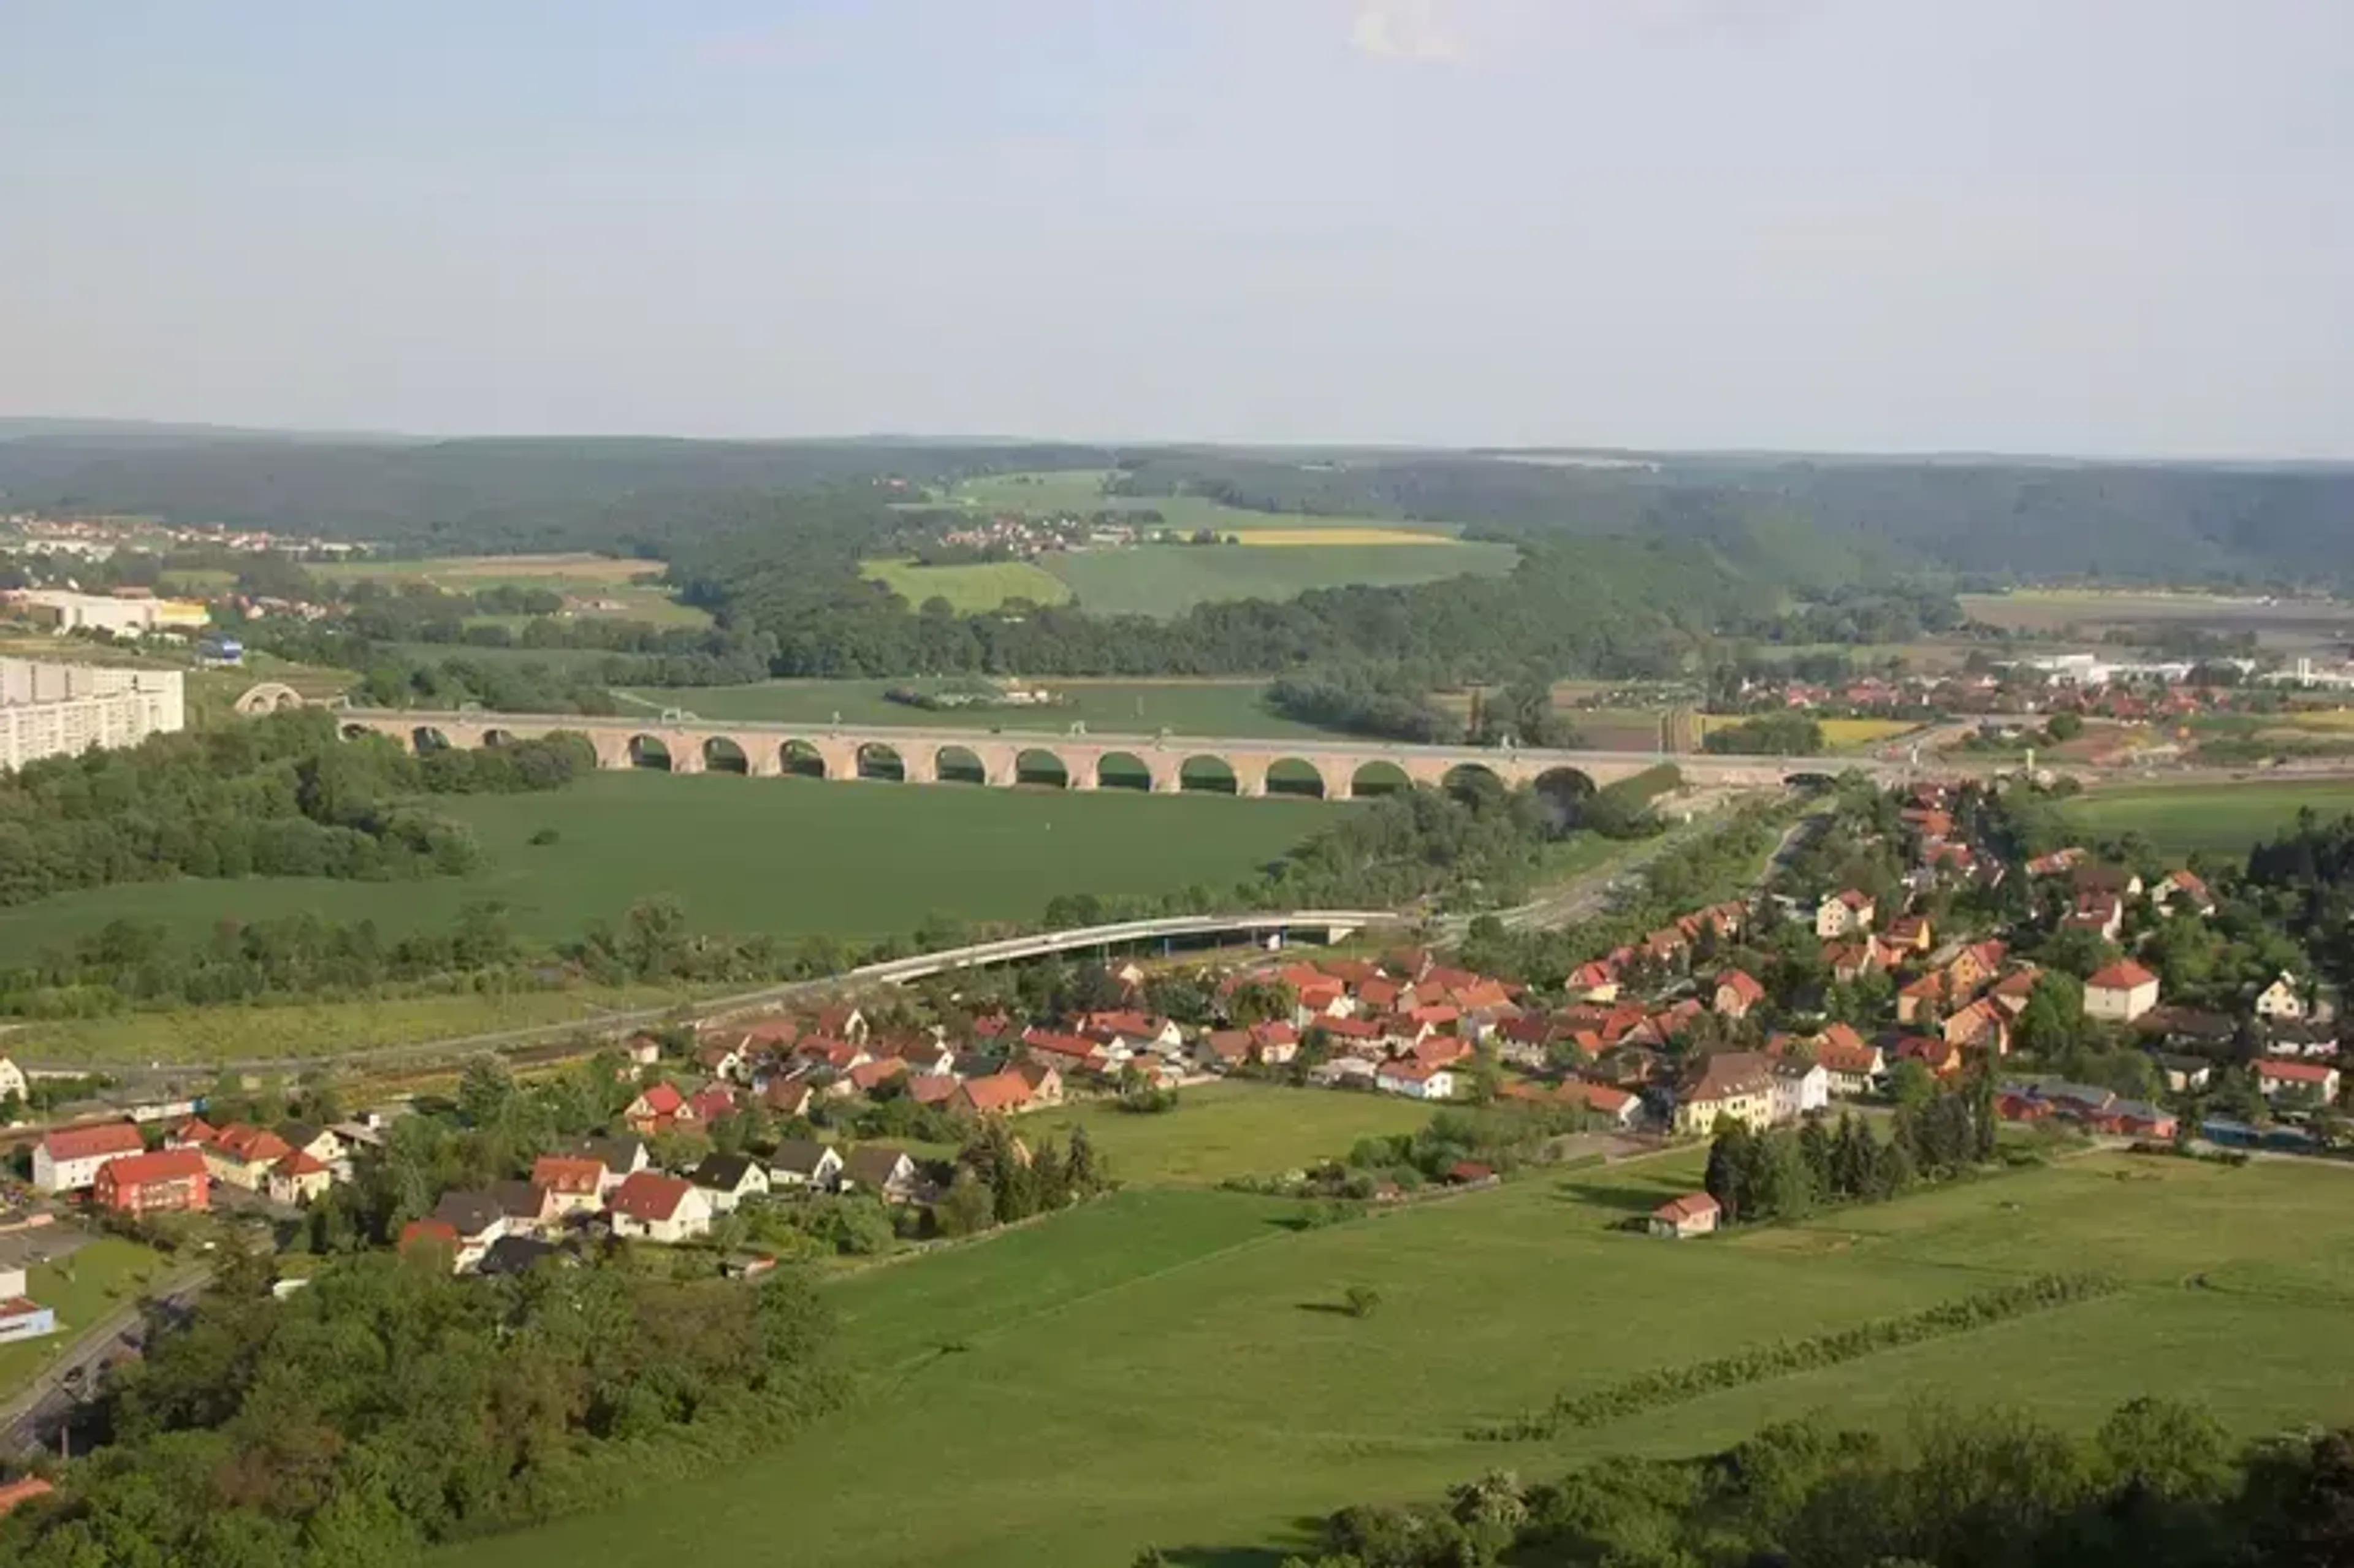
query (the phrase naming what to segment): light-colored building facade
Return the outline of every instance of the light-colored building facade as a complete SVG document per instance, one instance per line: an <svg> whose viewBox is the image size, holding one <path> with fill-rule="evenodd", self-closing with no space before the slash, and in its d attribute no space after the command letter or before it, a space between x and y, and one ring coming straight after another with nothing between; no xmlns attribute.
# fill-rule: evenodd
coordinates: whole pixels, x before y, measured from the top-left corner
<svg viewBox="0 0 2354 1568"><path fill-rule="evenodd" d="M159 630L199 631L209 623L209 611L202 602L143 596L92 595L66 589L24 589L11 596L11 602L30 619L58 634L79 630L103 630L118 635L142 636Z"/></svg>
<svg viewBox="0 0 2354 1568"><path fill-rule="evenodd" d="M133 747L152 735L178 732L186 726L183 673L71 664L0 658L0 767L15 769L48 757L78 756L90 748Z"/></svg>

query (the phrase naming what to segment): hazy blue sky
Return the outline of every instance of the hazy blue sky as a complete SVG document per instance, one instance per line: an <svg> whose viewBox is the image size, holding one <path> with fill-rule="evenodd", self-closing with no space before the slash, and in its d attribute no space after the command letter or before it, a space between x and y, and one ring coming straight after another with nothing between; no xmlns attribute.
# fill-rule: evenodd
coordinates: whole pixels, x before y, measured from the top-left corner
<svg viewBox="0 0 2354 1568"><path fill-rule="evenodd" d="M0 410L440 431L810 434L886 429L1082 436L2354 456L2354 0L0 0Z"/></svg>

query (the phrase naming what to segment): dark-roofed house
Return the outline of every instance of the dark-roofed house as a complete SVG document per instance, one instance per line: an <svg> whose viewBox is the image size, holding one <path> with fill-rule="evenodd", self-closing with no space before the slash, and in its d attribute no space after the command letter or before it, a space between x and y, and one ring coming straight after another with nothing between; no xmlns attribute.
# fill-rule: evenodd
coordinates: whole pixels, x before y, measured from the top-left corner
<svg viewBox="0 0 2354 1568"><path fill-rule="evenodd" d="M573 1145L573 1152L581 1157L596 1160L603 1168L602 1191L609 1192L630 1175L648 1168L651 1162L647 1146L643 1140L634 1135L612 1136L589 1135L578 1139Z"/></svg>
<svg viewBox="0 0 2354 1568"><path fill-rule="evenodd" d="M551 1190L526 1180L508 1180L493 1183L487 1192L496 1200L508 1221L508 1234L535 1234L558 1224L564 1216L564 1209Z"/></svg>
<svg viewBox="0 0 2354 1568"><path fill-rule="evenodd" d="M525 1275L546 1258L571 1256L556 1244L532 1235L510 1234L498 1239L486 1249L477 1266L479 1273L491 1277Z"/></svg>
<svg viewBox="0 0 2354 1568"><path fill-rule="evenodd" d="M771 1186L807 1186L831 1191L843 1169L843 1157L834 1148L811 1139L785 1139L779 1143L769 1163L769 1174Z"/></svg>
<svg viewBox="0 0 2354 1568"><path fill-rule="evenodd" d="M872 1192L889 1202L907 1202L918 1198L923 1184L918 1166L904 1150L888 1146L868 1145L854 1149L844 1161L842 1175L843 1188Z"/></svg>
<svg viewBox="0 0 2354 1568"><path fill-rule="evenodd" d="M707 1155L689 1176L689 1181L708 1198L715 1213L726 1213L734 1211L746 1198L766 1196L769 1191L769 1178L758 1162L747 1155L714 1153Z"/></svg>
<svg viewBox="0 0 2354 1568"><path fill-rule="evenodd" d="M461 1190L444 1192L429 1218L449 1227L454 1247L453 1266L461 1271L476 1266L491 1244L510 1232L509 1217L495 1195L487 1192Z"/></svg>

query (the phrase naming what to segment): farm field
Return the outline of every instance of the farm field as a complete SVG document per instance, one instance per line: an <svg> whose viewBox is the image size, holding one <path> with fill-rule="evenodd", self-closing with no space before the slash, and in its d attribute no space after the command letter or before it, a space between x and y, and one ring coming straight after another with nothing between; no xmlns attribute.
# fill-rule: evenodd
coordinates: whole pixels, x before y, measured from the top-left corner
<svg viewBox="0 0 2354 1568"><path fill-rule="evenodd" d="M387 935L451 923L467 905L504 903L518 932L542 940L575 937L592 919L619 920L633 902L663 892L678 895L693 926L706 930L869 938L907 933L934 911L981 920L1034 919L1057 893L1150 893L1228 885L1281 854L1319 825L1327 808L1309 800L968 788L607 771L548 795L437 797L434 807L472 825L486 855L487 869L467 877L380 883L279 879L121 885L76 893L0 912L0 962L23 960L46 945L122 917L164 924L185 939L204 934L219 919L313 913L329 920L374 920ZM533 847L527 840L543 828L558 832L557 843Z"/></svg>
<svg viewBox="0 0 2354 1568"><path fill-rule="evenodd" d="M705 720L828 724L837 714L843 724L1064 733L1075 723L1106 734L1172 734L1267 739L1321 737L1331 733L1277 715L1263 704L1263 681L1057 681L1044 683L1071 701L1049 708L927 711L885 700L884 693L897 682L880 680L779 680L745 685L685 689L642 689L620 693L626 705L652 713L672 706L684 707Z"/></svg>
<svg viewBox="0 0 2354 1568"><path fill-rule="evenodd" d="M912 561L875 560L863 563L864 573L869 579L880 582L905 599L911 609L918 609L931 597L944 598L960 615L992 610L1010 599L1023 599L1043 605L1065 603L1071 596L1066 583L1028 561L1002 561L949 566L923 566Z"/></svg>
<svg viewBox="0 0 2354 1568"><path fill-rule="evenodd" d="M2110 838L2136 832L2166 853L2183 853L2200 850L2243 856L2253 844L2292 824L2299 810L2307 807L2327 818L2354 811L2354 779L2259 780L2238 782L2098 789L2070 800L2063 808L2066 816L2091 834Z"/></svg>
<svg viewBox="0 0 2354 1568"><path fill-rule="evenodd" d="M282 1006L219 1006L138 1012L83 1020L32 1022L9 1031L8 1049L42 1064L131 1064L279 1060L355 1054L379 1048L576 1023L587 1025L616 1012L670 1007L693 1001L703 992L641 986L611 987L582 984L559 990L313 1002ZM217 909L191 916L199 930L219 916ZM248 915L301 913L301 909L239 910Z"/></svg>
<svg viewBox="0 0 2354 1568"><path fill-rule="evenodd" d="M2096 638L2108 628L2167 624L2198 626L2220 632L2254 631L2261 644L2276 649L2309 648L2344 637L2354 625L2354 606L2320 599L2276 600L2211 594L2054 588L2015 590L2000 594L1964 594L1956 596L1969 620L2008 630L2055 635L2073 630L2079 636Z"/></svg>
<svg viewBox="0 0 2354 1568"><path fill-rule="evenodd" d="M978 514L1123 512L1157 512L1162 526L1189 536L1204 529L1259 548L1153 545L1058 554L1041 557L1035 567L1059 580L1082 609L1099 614L1178 615L1201 603L1248 599L1285 599L1311 589L1350 585L1405 586L1465 575L1503 575L1518 563L1518 552L1508 545L1461 542L1451 524L1386 519L1268 513L1233 508L1202 496L1121 497L1102 494L1103 471L1059 471L991 476L965 482L928 504L964 507ZM991 588L986 579L973 578L969 591L976 600Z"/></svg>
<svg viewBox="0 0 2354 1568"><path fill-rule="evenodd" d="M1044 567L1070 587L1079 607L1094 613L1172 617L1203 603L1247 599L1283 600L1312 589L1356 585L1388 587L1408 586L1467 575L1503 576L1518 564L1518 551L1507 545L1437 540L1415 545L1339 543L1319 547L1290 541L1291 547L1255 549L1240 546L1146 546L1127 549L1074 552L1041 557ZM1350 530L1334 529L1344 539Z"/></svg>
<svg viewBox="0 0 2354 1568"><path fill-rule="evenodd" d="M149 1282L162 1279L173 1267L154 1249L120 1237L100 1236L64 1257L36 1265L27 1270L27 1289L32 1298L55 1310L58 1332L44 1338L0 1345L0 1394L11 1393L40 1372L84 1330L111 1312L136 1300Z"/></svg>
<svg viewBox="0 0 2354 1568"><path fill-rule="evenodd" d="M2354 1298L2354 1258L2315 1239L2339 1234L2347 1172L2281 1163L2240 1170L2095 1155L1743 1237L1670 1245L1611 1228L1697 1181L1699 1156L1682 1153L1617 1168L1549 1175L1335 1225L1294 1229L1295 1204L1218 1192L1144 1190L968 1248L854 1276L829 1287L868 1382L863 1402L758 1469L673 1485L612 1511L444 1552L447 1568L657 1567L718 1540L753 1539L789 1521L797 1564L942 1568L1126 1562L1149 1543L1180 1563L1258 1568L1305 1546L1303 1521L1354 1500L1436 1498L1447 1485L1501 1466L1538 1480L1585 1457L1698 1453L1819 1407L1850 1422L1901 1427L1926 1399L2000 1400L2075 1426L2142 1393L2197 1398L2243 1434L2354 1415L2354 1346L2333 1330ZM2127 1282L2121 1294L1807 1373L1737 1387L1547 1442L1477 1443L1465 1433L1571 1390L1952 1300L2038 1271L2105 1269ZM1378 1289L1383 1306L1362 1320L1331 1309L1352 1284ZM923 1486L907 1485L907 1454L928 1456ZM1040 1463L1040 1454L1104 1456L1103 1464Z"/></svg>
<svg viewBox="0 0 2354 1568"><path fill-rule="evenodd" d="M1082 1125L1124 1185L1210 1186L1231 1177L1275 1175L1346 1154L1361 1138L1412 1132L1428 1122L1429 1109L1394 1097L1282 1087L1239 1080L1183 1089L1178 1111L1161 1114L1130 1114L1104 1100L1071 1105L1023 1118L1023 1134L1050 1135L1066 1144L1072 1127Z"/></svg>
<svg viewBox="0 0 2354 1568"><path fill-rule="evenodd" d="M360 559L321 565L311 569L322 579L341 584L366 581L429 583L452 592L480 592L501 587L546 589L582 602L576 613L588 618L642 621L663 626L700 627L710 623L705 612L677 601L659 581L664 568L659 561L560 554L448 557L426 559ZM525 618L482 618L519 627Z"/></svg>

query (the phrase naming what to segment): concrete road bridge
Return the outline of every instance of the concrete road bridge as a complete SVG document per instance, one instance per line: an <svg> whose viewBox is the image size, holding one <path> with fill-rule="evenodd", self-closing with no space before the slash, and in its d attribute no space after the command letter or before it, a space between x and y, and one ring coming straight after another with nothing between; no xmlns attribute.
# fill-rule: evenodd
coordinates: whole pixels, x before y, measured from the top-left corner
<svg viewBox="0 0 2354 1568"><path fill-rule="evenodd" d="M732 772L756 777L809 776L832 779L896 779L912 782L1055 783L1078 790L1136 786L1161 794L1202 788L1256 797L1267 794L1271 770L1286 767L1279 789L1341 800L1409 784L1440 787L1482 772L1507 787L1532 783L1550 775L1578 776L1593 787L1607 786L1672 760L1692 787L1765 787L1853 769L1891 780L1909 775L1906 764L1863 758L1834 758L1435 746L1357 738L1267 740L1259 738L858 725L809 725L546 715L345 708L337 715L345 736L378 733L417 749L492 747L567 731L586 737L601 768L649 768L680 773Z"/></svg>

